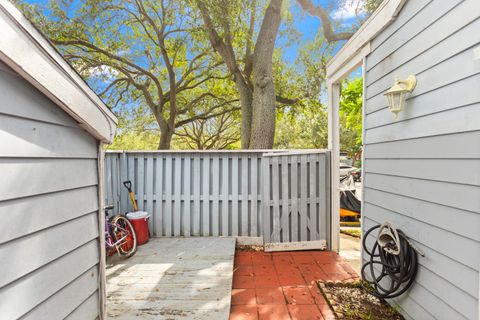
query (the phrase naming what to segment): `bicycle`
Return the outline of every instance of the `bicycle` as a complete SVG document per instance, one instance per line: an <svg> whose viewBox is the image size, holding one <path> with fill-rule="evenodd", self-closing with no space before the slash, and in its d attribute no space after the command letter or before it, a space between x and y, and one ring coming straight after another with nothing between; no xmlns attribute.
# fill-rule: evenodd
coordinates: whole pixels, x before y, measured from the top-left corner
<svg viewBox="0 0 480 320"><path fill-rule="evenodd" d="M105 206L105 244L108 256L113 255L116 251L120 257L125 258L131 257L135 254L137 247L136 235L132 225L127 218L119 214L109 218L108 212L114 208L114 205Z"/></svg>

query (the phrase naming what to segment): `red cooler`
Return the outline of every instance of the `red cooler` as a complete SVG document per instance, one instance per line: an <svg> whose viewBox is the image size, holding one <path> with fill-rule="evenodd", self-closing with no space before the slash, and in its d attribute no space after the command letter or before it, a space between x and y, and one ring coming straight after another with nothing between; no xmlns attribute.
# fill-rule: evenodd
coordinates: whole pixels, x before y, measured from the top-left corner
<svg viewBox="0 0 480 320"><path fill-rule="evenodd" d="M131 212L126 214L127 218L129 219L133 226L136 236L137 241L137 245L141 245L147 243L149 239L148 222L150 216L149 216L147 212L141 211L134 211L136 212Z"/></svg>

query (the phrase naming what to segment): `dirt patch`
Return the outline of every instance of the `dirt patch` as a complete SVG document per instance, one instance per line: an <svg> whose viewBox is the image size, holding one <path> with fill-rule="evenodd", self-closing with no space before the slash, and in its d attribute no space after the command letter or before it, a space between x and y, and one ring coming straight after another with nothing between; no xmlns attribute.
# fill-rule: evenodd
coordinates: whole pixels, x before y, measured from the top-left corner
<svg viewBox="0 0 480 320"><path fill-rule="evenodd" d="M237 245L236 247L236 251L241 252L262 252L264 251L264 247L262 246L244 245Z"/></svg>
<svg viewBox="0 0 480 320"><path fill-rule="evenodd" d="M322 293L338 319L355 320L382 320L386 319L393 320L404 320L404 317L396 310L384 301L377 298L368 292L364 287L361 282L346 283L324 282L318 282L319 286Z"/></svg>

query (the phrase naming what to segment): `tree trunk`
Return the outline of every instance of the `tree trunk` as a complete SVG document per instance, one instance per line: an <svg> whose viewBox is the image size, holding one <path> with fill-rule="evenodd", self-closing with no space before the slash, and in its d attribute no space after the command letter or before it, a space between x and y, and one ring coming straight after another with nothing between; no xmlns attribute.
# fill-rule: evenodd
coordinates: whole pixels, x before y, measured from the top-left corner
<svg viewBox="0 0 480 320"><path fill-rule="evenodd" d="M241 145L242 149L248 149L250 143L252 123L252 94L251 90L245 82L241 79L236 78L235 82L239 94L241 109Z"/></svg>
<svg viewBox="0 0 480 320"><path fill-rule="evenodd" d="M272 60L275 43L281 19L281 12L282 0L271 0L266 12L258 37L253 56L253 85L252 114L252 128L249 149L269 149L273 148L276 120L275 91L273 79L273 64Z"/></svg>
<svg viewBox="0 0 480 320"><path fill-rule="evenodd" d="M169 150L170 148L171 141L173 136L173 131L169 132L163 133L161 133L160 140L158 148L160 150Z"/></svg>
<svg viewBox="0 0 480 320"><path fill-rule="evenodd" d="M174 130L173 130L168 127L162 128L161 126L160 131L161 133L160 140L158 148L160 150L166 150L170 149L171 142L174 132Z"/></svg>

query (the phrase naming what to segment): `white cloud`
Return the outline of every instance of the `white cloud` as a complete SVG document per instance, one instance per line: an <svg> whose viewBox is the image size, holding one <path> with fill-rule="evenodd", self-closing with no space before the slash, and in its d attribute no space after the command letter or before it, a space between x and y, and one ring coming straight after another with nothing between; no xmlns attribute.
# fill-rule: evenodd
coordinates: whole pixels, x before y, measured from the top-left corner
<svg viewBox="0 0 480 320"><path fill-rule="evenodd" d="M361 14L363 12L362 9L364 4L364 0L346 0L345 2L342 6L335 10L331 13L331 17L334 19L348 19L356 17L357 14ZM356 10L361 10L357 13Z"/></svg>
<svg viewBox="0 0 480 320"><path fill-rule="evenodd" d="M94 67L89 69L88 72L90 75L95 77L114 78L118 76L119 72L116 70L108 66L103 65L103 66Z"/></svg>

